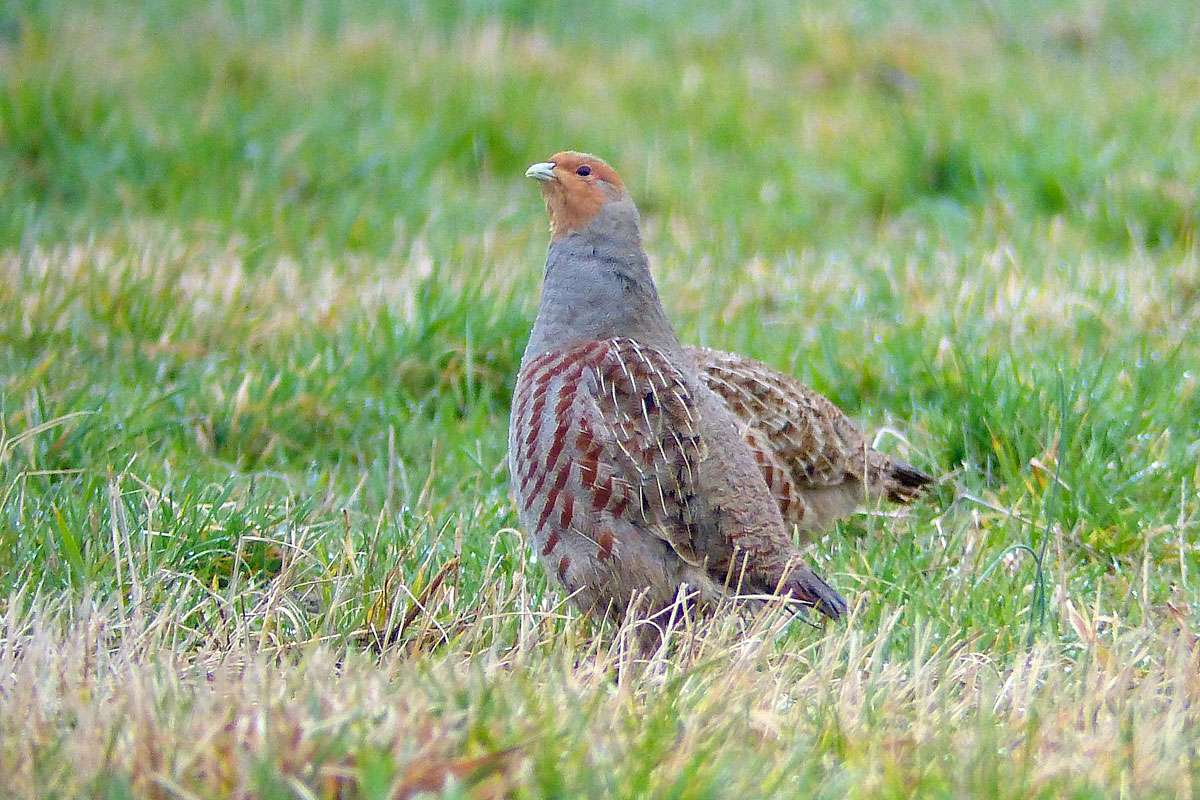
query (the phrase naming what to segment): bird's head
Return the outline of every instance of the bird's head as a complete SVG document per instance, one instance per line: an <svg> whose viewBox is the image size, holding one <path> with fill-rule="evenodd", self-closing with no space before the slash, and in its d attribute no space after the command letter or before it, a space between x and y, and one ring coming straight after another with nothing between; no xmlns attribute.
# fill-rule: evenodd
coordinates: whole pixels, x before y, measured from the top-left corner
<svg viewBox="0 0 1200 800"><path fill-rule="evenodd" d="M531 165L524 174L539 181L550 219L552 239L557 240L572 233L586 229L607 204L629 200L621 178L606 162L592 155L571 151L562 151L551 156L549 160Z"/></svg>

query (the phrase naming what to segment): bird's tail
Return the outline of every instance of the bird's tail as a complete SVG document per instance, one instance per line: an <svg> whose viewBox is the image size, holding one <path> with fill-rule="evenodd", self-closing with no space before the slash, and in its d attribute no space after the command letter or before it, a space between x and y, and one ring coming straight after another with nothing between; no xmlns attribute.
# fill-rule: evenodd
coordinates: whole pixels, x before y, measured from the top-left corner
<svg viewBox="0 0 1200 800"><path fill-rule="evenodd" d="M790 597L802 603L813 607L830 619L837 620L844 616L848 610L847 602L838 592L810 569L802 565L793 564L789 567L785 576L781 582L776 593L782 596Z"/></svg>
<svg viewBox="0 0 1200 800"><path fill-rule="evenodd" d="M892 502L907 504L917 499L934 480L931 476L907 463L877 451L871 451L871 470L874 474L873 481L882 495Z"/></svg>

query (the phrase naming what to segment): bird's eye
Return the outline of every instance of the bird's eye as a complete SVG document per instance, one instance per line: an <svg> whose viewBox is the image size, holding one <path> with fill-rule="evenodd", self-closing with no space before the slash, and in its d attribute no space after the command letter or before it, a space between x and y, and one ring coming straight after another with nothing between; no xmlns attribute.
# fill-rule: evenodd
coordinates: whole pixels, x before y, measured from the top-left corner
<svg viewBox="0 0 1200 800"><path fill-rule="evenodd" d="M576 170L576 174L580 176L585 177L591 174L591 170L590 166L586 165L579 166Z"/></svg>

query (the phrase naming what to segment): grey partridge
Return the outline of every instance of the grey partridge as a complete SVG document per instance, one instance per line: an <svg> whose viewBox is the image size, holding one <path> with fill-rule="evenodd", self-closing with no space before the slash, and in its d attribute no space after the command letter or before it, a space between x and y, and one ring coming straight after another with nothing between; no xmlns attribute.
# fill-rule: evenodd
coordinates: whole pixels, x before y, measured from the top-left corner
<svg viewBox="0 0 1200 800"><path fill-rule="evenodd" d="M539 311L521 363L510 418L509 468L519 516L539 557L582 611L623 613L633 607L650 619L682 599L706 607L731 594L780 595L810 606L835 620L847 611L845 600L806 565L790 536L791 523L810 530L852 510L865 494L909 499L929 478L868 448L857 430L832 404L791 379L736 355L682 347L663 310L641 243L639 213L616 172L600 158L568 151L531 166L526 174L540 182L552 227Z"/></svg>

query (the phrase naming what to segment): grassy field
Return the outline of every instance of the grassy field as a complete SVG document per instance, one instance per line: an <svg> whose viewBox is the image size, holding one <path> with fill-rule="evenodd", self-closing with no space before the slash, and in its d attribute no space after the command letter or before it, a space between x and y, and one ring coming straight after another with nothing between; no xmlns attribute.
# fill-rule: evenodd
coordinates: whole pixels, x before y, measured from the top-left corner
<svg viewBox="0 0 1200 800"><path fill-rule="evenodd" d="M20 0L0 4L0 776L6 798L185 798L600 797L1193 797L1200 793L1200 277L1200 14L1189 2L793 3L566 3L508 0L443 3ZM516 525L503 463L510 391L536 302L547 237L543 208L524 166L568 146L608 157L643 209L647 245L668 308L685 340L745 352L797 375L845 407L886 449L943 478L928 498L910 509L872 508L810 544L811 558L854 606L850 621L816 628L776 611L685 628L648 666L631 664L626 632L578 618L546 580Z"/></svg>

